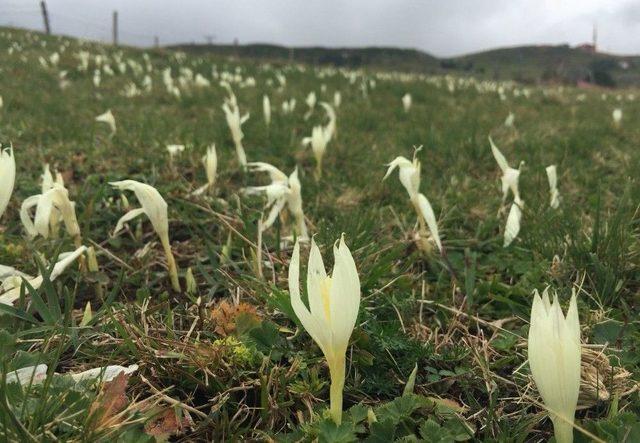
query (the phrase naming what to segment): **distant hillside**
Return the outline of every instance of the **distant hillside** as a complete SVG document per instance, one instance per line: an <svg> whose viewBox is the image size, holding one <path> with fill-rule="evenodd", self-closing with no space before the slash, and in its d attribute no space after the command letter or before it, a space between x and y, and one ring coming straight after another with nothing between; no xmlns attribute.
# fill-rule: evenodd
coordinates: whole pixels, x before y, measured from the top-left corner
<svg viewBox="0 0 640 443"><path fill-rule="evenodd" d="M574 84L580 81L606 86L640 86L640 56L622 56L592 52L587 49L573 48L567 45L549 46L527 46L497 49L451 58L438 58L416 49L382 48L336 48L308 47L288 48L276 45L260 44L238 45L206 45L190 44L170 47L194 53L213 53L225 56L280 61L293 60L297 62L319 65L330 65L354 68L365 67L414 72L443 74L448 73L468 74L493 79L512 79L527 83L552 82Z"/></svg>
<svg viewBox="0 0 640 443"><path fill-rule="evenodd" d="M312 64L341 66L353 68L371 66L386 69L394 69L408 71L432 71L438 68L440 62L437 58L419 50L409 49L372 47L368 48L339 48L307 47L287 48L282 46L266 44L226 45L207 45L194 44L174 46L170 49L180 49L188 52L213 53L225 56L230 56L277 61L294 60L298 62Z"/></svg>

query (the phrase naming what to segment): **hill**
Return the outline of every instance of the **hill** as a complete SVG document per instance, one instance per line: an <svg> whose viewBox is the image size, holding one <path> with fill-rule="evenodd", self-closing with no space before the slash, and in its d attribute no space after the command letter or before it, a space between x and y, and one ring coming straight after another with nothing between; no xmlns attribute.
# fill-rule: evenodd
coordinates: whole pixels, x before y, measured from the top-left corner
<svg viewBox="0 0 640 443"><path fill-rule="evenodd" d="M299 47L289 48L271 44L215 45L184 44L170 47L192 53L207 53L239 58L259 59L277 62L293 61L317 65L328 65L353 68L370 67L380 69L438 74L453 73L471 75L497 80L516 80L526 83L538 83L549 82L575 84L580 81L608 87L615 86L640 86L640 57L615 55L595 52L566 45L548 46L526 46L497 49L448 58L438 58L420 50L382 47L354 48Z"/></svg>

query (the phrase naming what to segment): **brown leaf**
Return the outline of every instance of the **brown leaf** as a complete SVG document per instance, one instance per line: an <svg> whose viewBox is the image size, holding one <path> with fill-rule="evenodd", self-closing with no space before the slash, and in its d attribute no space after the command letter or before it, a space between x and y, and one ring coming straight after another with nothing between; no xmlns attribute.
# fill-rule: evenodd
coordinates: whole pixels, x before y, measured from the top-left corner
<svg viewBox="0 0 640 443"><path fill-rule="evenodd" d="M156 437L160 440L164 440L171 436L179 434L188 423L184 417L181 421L173 408L167 408L163 413L155 417L145 424L145 432L149 435Z"/></svg>
<svg viewBox="0 0 640 443"><path fill-rule="evenodd" d="M223 299L211 312L211 319L215 325L214 331L221 336L227 336L233 333L236 329L236 323L237 317L241 314L253 317L257 320L259 319L255 306L242 302L237 305L233 305Z"/></svg>
<svg viewBox="0 0 640 443"><path fill-rule="evenodd" d="M124 410L125 410L128 404L128 400L125 392L128 383L129 375L122 372L110 382L105 382L100 393L91 405L89 414L95 420L94 425L94 431L114 424L114 417Z"/></svg>

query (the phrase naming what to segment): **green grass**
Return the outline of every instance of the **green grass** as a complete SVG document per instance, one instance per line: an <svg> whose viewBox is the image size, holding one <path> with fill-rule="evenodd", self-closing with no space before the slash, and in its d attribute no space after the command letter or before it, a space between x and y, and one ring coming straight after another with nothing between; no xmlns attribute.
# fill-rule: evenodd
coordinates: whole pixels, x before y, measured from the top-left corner
<svg viewBox="0 0 640 443"><path fill-rule="evenodd" d="M514 97L508 84L506 102L495 93L479 93L473 83L460 84L450 93L444 79L359 72L353 85L343 72L189 55L180 62L173 52L149 52L153 91L129 99L122 94L125 84L143 80L131 72L103 77L99 89L92 85L93 70L79 73L75 53L83 49L113 59L116 54L143 63L143 53L6 29L0 33L0 93L5 105L0 111L0 142L13 143L18 170L12 202L0 221L0 262L33 275L74 244L69 237L28 239L18 217L22 200L40 192L42 165L47 162L64 174L71 199L75 201L84 244L97 248L99 272L83 272L76 266L36 291L26 288L20 300L0 316L0 434L10 441L144 441L154 420L171 408L185 422L174 439L220 441L394 441L539 441L551 438L552 426L542 413L526 361L526 342L532 290L552 286L565 306L573 289L578 290L583 342L606 346L598 377L605 389L582 400L576 424L604 441L638 441L640 400L633 389L638 379L640 329L638 325L640 160L639 102L615 99L615 91L604 102L598 93L564 89L531 88L531 98ZM253 260L263 199L241 195L243 186L266 183L266 177L241 173L221 107L225 92L214 80L212 88L182 88L181 100L165 93L162 69L188 67L210 79L213 64L219 72L241 70L242 77L254 76L257 87L234 87L242 112L251 111L243 139L249 160L270 162L287 173L299 166L305 215L325 258L342 232L352 252L363 284L360 315L348 349L344 424L337 428L328 418L328 370L319 349L295 319L289 302L287 276L291 245L278 245L285 228L279 224L263 235L264 278L257 277ZM118 238L111 235L123 210L119 194L106 183L130 178L156 186L169 205L170 236L184 287L186 269L191 268L198 287L193 293L171 291L161 246L147 219L134 222ZM421 146L422 190L433 205L455 278L438 255L421 253L411 239L416 216L395 174L382 183L386 163L400 154L411 158L414 146ZM526 204L520 236L508 249L501 246L505 217L497 214L500 203L499 174L486 137L490 134L512 164L526 160L519 187ZM304 99L311 90L328 102L339 89L344 101L338 112L338 138L329 143L321 182L315 183L313 155L300 142L325 117L320 108L306 122ZM75 383L67 374L110 364L140 365L123 392L126 408L105 423L105 392L90 383ZM217 143L219 170L216 199L187 196L207 180L199 160L210 143ZM40 362L50 366L46 383L29 388L3 382L8 372ZM557 164L562 201L559 210L549 209L545 166ZM111 108L119 127L114 137L93 117ZM263 94L268 94L275 109L271 126L266 128L261 112ZM68 44L57 67L42 67L37 59L58 51ZM170 170L165 144L188 145ZM294 115L281 115L280 102L295 96L298 104ZM618 106L625 112L621 129L613 128L610 112ZM410 91L414 104L410 114L403 113L400 97ZM413 393L402 394L414 366L418 367ZM59 89L58 71L68 70L69 88ZM80 325L87 302L92 303L93 319ZM360 84L373 78L377 85L363 97ZM508 112L516 114L515 129L502 126ZM278 91L276 71L287 76L286 88ZM223 310L228 307L240 303L245 312ZM576 441L591 440L576 431ZM7 52L16 42L22 50Z"/></svg>

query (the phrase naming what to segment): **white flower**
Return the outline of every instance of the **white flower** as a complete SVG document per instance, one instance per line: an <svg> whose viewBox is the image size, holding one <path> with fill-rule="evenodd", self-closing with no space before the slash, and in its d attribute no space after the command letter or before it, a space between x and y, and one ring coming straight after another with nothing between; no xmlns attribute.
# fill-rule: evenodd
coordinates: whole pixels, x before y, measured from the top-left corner
<svg viewBox="0 0 640 443"><path fill-rule="evenodd" d="M75 251L64 254L60 254L58 262L54 266L49 277L49 281L53 281L61 275L71 263L72 263L88 249L84 246L80 246ZM0 303L10 305L20 297L21 288L19 282L14 279L12 287L3 289L10 289L0 295ZM33 278L24 278L34 289L38 289L42 284L44 280L44 276L40 275Z"/></svg>
<svg viewBox="0 0 640 443"><path fill-rule="evenodd" d="M517 236L520 230L522 214L522 207L524 206L524 202L517 197L512 204L508 215L505 227L504 236L504 240L503 247L508 247Z"/></svg>
<svg viewBox="0 0 640 443"><path fill-rule="evenodd" d="M249 172L268 172L272 184L264 186L247 187L242 191L248 195L253 195L261 193L265 193L267 197L267 204L265 209L271 208L267 218L262 224L262 232L270 228L286 205L288 209L295 221L294 229L298 239L303 242L308 241L308 232L302 207L301 184L298 177L298 171L297 166L289 177L273 165L263 162L253 162L248 164Z"/></svg>
<svg viewBox="0 0 640 443"><path fill-rule="evenodd" d="M339 108L341 105L342 101L342 97L340 91L335 91L333 101L334 107Z"/></svg>
<svg viewBox="0 0 640 443"><path fill-rule="evenodd" d="M420 180L420 163L417 158L414 157L413 162L402 156L398 156L386 166L388 166L387 172L383 178L384 181L396 168L399 168L399 179L409 195L411 199L417 198L419 192Z"/></svg>
<svg viewBox="0 0 640 443"><path fill-rule="evenodd" d="M558 208L560 203L559 194L557 187L557 172L556 165L550 165L545 169L547 174L550 190L550 207L554 209Z"/></svg>
<svg viewBox="0 0 640 443"><path fill-rule="evenodd" d="M439 251L443 254L443 249L434 212L429 201L425 195L419 192L420 180L420 163L414 153L414 159L411 161L400 155L387 165L388 169L383 179L384 181L397 167L399 171L399 178L401 183L408 193L411 202L418 216L421 232L423 235L426 224ZM416 153L420 151L417 148Z"/></svg>
<svg viewBox="0 0 640 443"><path fill-rule="evenodd" d="M1 218L6 209L10 200L14 188L16 169L15 160L12 148L8 148L2 149L0 144L0 216Z"/></svg>
<svg viewBox="0 0 640 443"><path fill-rule="evenodd" d="M427 198L421 192L417 197L418 205L420 212L430 231L434 241L440 252L442 253L443 249L434 212Z"/></svg>
<svg viewBox="0 0 640 443"><path fill-rule="evenodd" d="M167 204L155 187L146 184L132 180L125 180L108 183L112 186L120 190L129 190L134 192L142 207L131 210L118 220L114 233L115 236L123 227L125 223L143 214L147 215L152 224L155 231L160 239L166 255L172 286L175 291L180 291L176 264L172 253L169 239L168 218L168 208Z"/></svg>
<svg viewBox="0 0 640 443"><path fill-rule="evenodd" d="M531 313L530 326L528 338L528 352L529 364L534 381L548 411L554 426L556 441L560 443L569 443L573 441L573 422L579 394L581 375L581 360L580 327L575 293L573 292L566 318L563 314L556 294L550 304L547 288L541 297L535 290Z"/></svg>
<svg viewBox="0 0 640 443"><path fill-rule="evenodd" d="M408 93L406 93L402 98L402 102L403 108L405 112L409 112L410 109L412 105L412 96Z"/></svg>
<svg viewBox="0 0 640 443"><path fill-rule="evenodd" d="M490 136L489 139L492 153L502 172L501 180L503 197L502 195L502 206L505 203L509 190L511 190L516 200L520 198L518 186L519 181L520 169L515 169L509 166L508 162L504 156L494 143ZM524 163L525 162L520 162L520 168Z"/></svg>
<svg viewBox="0 0 640 443"><path fill-rule="evenodd" d="M75 211L75 203L69 199L68 190L64 187L61 175L57 174L56 182L53 182L49 168L46 164L42 178L42 194L31 196L23 201L20 212L20 218L25 229L30 237L40 235L45 238L57 235L60 218L64 222L67 233L74 239L76 246L80 245L81 239L80 230ZM32 222L29 209L36 206L35 215Z"/></svg>
<svg viewBox="0 0 640 443"><path fill-rule="evenodd" d="M337 248L334 244L334 268L331 276L327 276L319 249L312 239L307 276L307 294L309 302L309 310L302 301L299 285L299 269L300 265L299 242L296 242L290 263L288 280L292 307L296 315L305 329L321 349L328 363L331 379L330 398L332 418L337 424L341 424L342 408L342 393L344 385L346 353L349 340L357 320L360 303L360 281L354 260L342 237Z"/></svg>
<svg viewBox="0 0 640 443"><path fill-rule="evenodd" d="M266 125L269 126L271 121L271 107L269 98L266 94L263 97L263 113Z"/></svg>
<svg viewBox="0 0 640 443"><path fill-rule="evenodd" d="M307 96L305 100L305 102L309 108L307 112L304 116L305 121L306 120L310 117L314 110L317 100L317 98L315 92L310 92Z"/></svg>
<svg viewBox="0 0 640 443"><path fill-rule="evenodd" d="M241 127L249 118L249 114L248 113L241 117L237 102L235 95L228 84L226 84L230 96L226 99L222 107L235 145L238 160L242 168L245 168L247 163L246 156L242 142L244 136Z"/></svg>
<svg viewBox="0 0 640 443"><path fill-rule="evenodd" d="M166 146L166 148L170 156L170 158L174 158L177 155L185 151L185 145L177 144L171 144Z"/></svg>
<svg viewBox="0 0 640 443"><path fill-rule="evenodd" d="M621 123L623 115L622 109L618 108L617 108L613 110L612 115L613 121L615 126L618 127L622 124Z"/></svg>
<svg viewBox="0 0 640 443"><path fill-rule="evenodd" d="M337 119L335 111L332 106L325 102L320 102L321 105L325 110L329 119L329 121L324 129L325 135L326 140L327 138L327 144L335 136L336 132L336 125Z"/></svg>
<svg viewBox="0 0 640 443"><path fill-rule="evenodd" d="M201 195L206 191L214 188L217 176L217 156L215 144L212 144L207 148L206 155L202 157L202 162L205 169L206 174L207 178L207 183L199 188L192 192L192 195Z"/></svg>
<svg viewBox="0 0 640 443"><path fill-rule="evenodd" d="M112 136L116 131L116 123L115 118L110 109L104 113L100 115L98 115L95 119L95 121L105 123L110 127L111 132Z"/></svg>
<svg viewBox="0 0 640 443"><path fill-rule="evenodd" d="M513 127L515 118L515 116L511 111L506 118L504 124L507 127Z"/></svg>
<svg viewBox="0 0 640 443"><path fill-rule="evenodd" d="M310 146L314 155L316 162L316 178L320 178L322 174L322 163L323 159L329 139L329 135L323 126L318 125L313 128L311 137L305 137L302 141L303 145Z"/></svg>

